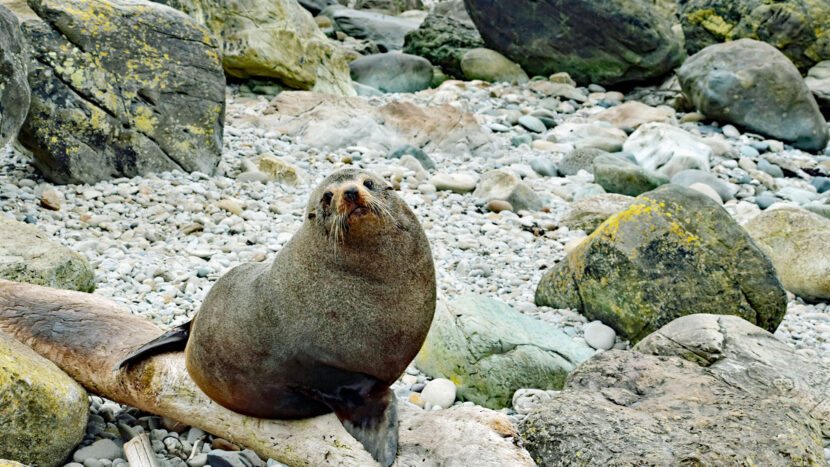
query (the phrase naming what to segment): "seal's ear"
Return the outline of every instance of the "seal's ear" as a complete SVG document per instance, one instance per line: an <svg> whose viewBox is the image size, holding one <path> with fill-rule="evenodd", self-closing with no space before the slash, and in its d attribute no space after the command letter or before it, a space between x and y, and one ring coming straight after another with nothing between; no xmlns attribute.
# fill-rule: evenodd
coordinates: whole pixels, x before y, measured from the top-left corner
<svg viewBox="0 0 830 467"><path fill-rule="evenodd" d="M314 219L316 216L316 211L312 211L308 213L307 218L310 219Z"/></svg>

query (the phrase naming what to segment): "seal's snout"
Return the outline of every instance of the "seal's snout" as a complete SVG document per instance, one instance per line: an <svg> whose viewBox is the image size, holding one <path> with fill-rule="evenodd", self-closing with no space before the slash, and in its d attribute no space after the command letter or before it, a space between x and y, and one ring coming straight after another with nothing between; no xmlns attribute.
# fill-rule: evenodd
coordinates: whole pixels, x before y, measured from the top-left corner
<svg viewBox="0 0 830 467"><path fill-rule="evenodd" d="M345 189L343 195L346 200L353 202L357 202L359 198L359 194L358 190L356 186L350 186Z"/></svg>

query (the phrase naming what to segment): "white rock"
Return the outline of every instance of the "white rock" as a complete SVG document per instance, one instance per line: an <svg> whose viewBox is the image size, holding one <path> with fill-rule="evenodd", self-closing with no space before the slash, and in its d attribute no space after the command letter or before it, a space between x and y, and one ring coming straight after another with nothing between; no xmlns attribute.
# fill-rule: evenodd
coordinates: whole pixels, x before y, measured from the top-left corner
<svg viewBox="0 0 830 467"><path fill-rule="evenodd" d="M607 350L611 349L615 342L616 333L612 328L599 321L594 321L587 324L584 328L584 337L587 344L596 349Z"/></svg>
<svg viewBox="0 0 830 467"><path fill-rule="evenodd" d="M456 193L465 193L473 191L475 189L477 182L477 178L471 175L465 174L448 174L440 173L430 178L430 183L435 186L437 190L446 191L452 191Z"/></svg>
<svg viewBox="0 0 830 467"><path fill-rule="evenodd" d="M650 123L641 126L633 133L629 137L623 145L623 150L632 153L642 167L670 177L684 169L692 169L709 170L709 162L713 152L711 147L703 143L700 139L683 129L662 123Z"/></svg>
<svg viewBox="0 0 830 467"><path fill-rule="evenodd" d="M424 401L434 406L439 406L442 408L448 408L454 403L456 396L456 385L450 380L443 378L437 378L428 382L427 382L421 394Z"/></svg>

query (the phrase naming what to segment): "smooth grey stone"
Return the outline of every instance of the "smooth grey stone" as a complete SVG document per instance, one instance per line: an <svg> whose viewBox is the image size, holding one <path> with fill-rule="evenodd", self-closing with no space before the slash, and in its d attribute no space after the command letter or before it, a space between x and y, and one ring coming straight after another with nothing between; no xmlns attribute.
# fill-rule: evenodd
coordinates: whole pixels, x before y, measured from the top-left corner
<svg viewBox="0 0 830 467"><path fill-rule="evenodd" d="M519 118L519 124L526 129L537 133L541 133L545 131L546 127L544 123L538 118L527 115L523 115L523 116Z"/></svg>
<svg viewBox="0 0 830 467"><path fill-rule="evenodd" d="M538 174L544 176L553 177L557 176L557 170L555 166L551 160L547 158L543 157L536 157L530 161L530 165L533 170Z"/></svg>
<svg viewBox="0 0 830 467"><path fill-rule="evenodd" d="M824 193L830 190L830 178L825 177L821 176L815 176L811 182L811 185L815 187L818 193Z"/></svg>
<svg viewBox="0 0 830 467"><path fill-rule="evenodd" d="M528 134L523 134L525 135L512 136L510 140L512 145L515 147L525 144L529 145L532 143L533 139L532 135Z"/></svg>
<svg viewBox="0 0 830 467"><path fill-rule="evenodd" d="M405 144L394 148L387 154L387 158L395 158L399 159L405 155L409 155L415 158L425 170L430 170L435 168L435 164L434 162L425 151L415 146L409 144Z"/></svg>
<svg viewBox="0 0 830 467"><path fill-rule="evenodd" d="M747 145L740 145L740 152L742 156L752 158L757 158L760 156L760 152L755 148L751 146Z"/></svg>
<svg viewBox="0 0 830 467"><path fill-rule="evenodd" d="M715 190L723 202L734 199L739 187L722 180L712 173L696 169L688 169L679 172L671 178L671 183L683 186L688 187L696 183L703 183Z"/></svg>
<svg viewBox="0 0 830 467"><path fill-rule="evenodd" d="M777 165L771 163L765 159L760 159L757 165L758 169L776 178L780 178L784 177L782 169Z"/></svg>
<svg viewBox="0 0 830 467"><path fill-rule="evenodd" d="M776 197L769 192L765 192L755 197L755 202L762 210L766 209L777 202L781 202L781 199Z"/></svg>
<svg viewBox="0 0 830 467"><path fill-rule="evenodd" d="M73 461L81 463L88 459L110 459L123 458L124 454L123 449L113 441L108 439L103 439L93 443L93 444L77 450L73 455Z"/></svg>

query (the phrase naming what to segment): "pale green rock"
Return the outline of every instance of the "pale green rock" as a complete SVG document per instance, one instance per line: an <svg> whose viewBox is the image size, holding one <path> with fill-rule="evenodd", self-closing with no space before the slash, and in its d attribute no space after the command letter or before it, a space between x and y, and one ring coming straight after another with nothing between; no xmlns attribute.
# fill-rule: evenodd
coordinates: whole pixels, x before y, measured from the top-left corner
<svg viewBox="0 0 830 467"><path fill-rule="evenodd" d="M632 196L636 196L669 182L668 178L660 174L645 169L620 157L609 154L602 154L593 159L593 171L596 183L603 187L607 192Z"/></svg>
<svg viewBox="0 0 830 467"><path fill-rule="evenodd" d="M475 48L465 52L460 61L460 67L466 79L471 80L481 80L489 82L504 82L520 84L524 83L528 81L528 76L520 66L498 52L484 48Z"/></svg>
<svg viewBox="0 0 830 467"><path fill-rule="evenodd" d="M93 269L82 256L54 242L36 228L2 215L0 216L0 278L20 282L24 282L56 288L91 292L95 286Z"/></svg>
<svg viewBox="0 0 830 467"><path fill-rule="evenodd" d="M429 376L448 378L458 386L458 397L494 409L510 406L513 393L519 388L561 389L568 373L594 353L587 345L578 343L558 329L523 315L506 304L490 298L473 295L466 295L449 302L438 302L433 322L426 340L415 360L416 366Z"/></svg>
<svg viewBox="0 0 830 467"><path fill-rule="evenodd" d="M81 386L52 363L5 333L0 332L0 410L0 457L42 467L56 467L62 465L70 453L83 439L88 417L88 401L86 392Z"/></svg>
<svg viewBox="0 0 830 467"><path fill-rule="evenodd" d="M220 42L224 69L229 75L240 78L257 77L273 78L291 88L333 94L352 96L356 95L351 83L346 55L321 32L310 13L294 0L272 0L256 1L234 0L163 0L159 1L186 13L210 29Z"/></svg>
<svg viewBox="0 0 830 467"><path fill-rule="evenodd" d="M830 220L808 210L792 207L783 207L764 211L743 226L755 242L771 259L785 288L796 295L809 300L830 300Z"/></svg>

